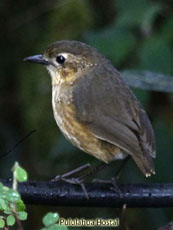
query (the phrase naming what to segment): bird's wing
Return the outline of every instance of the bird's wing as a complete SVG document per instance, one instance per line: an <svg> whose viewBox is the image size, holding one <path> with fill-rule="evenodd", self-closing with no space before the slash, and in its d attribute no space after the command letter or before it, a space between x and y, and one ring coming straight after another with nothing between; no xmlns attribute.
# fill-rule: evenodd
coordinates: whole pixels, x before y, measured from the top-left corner
<svg viewBox="0 0 173 230"><path fill-rule="evenodd" d="M73 90L73 100L76 110L77 120L86 124L93 134L98 138L113 144L130 154L137 164L138 166L145 175L149 175L151 171L154 172L154 167L152 157L155 157L155 144L153 131L148 117L138 101L127 85L125 84L118 71L116 71L112 66L106 67L104 65L93 67L93 68L77 80Z"/></svg>

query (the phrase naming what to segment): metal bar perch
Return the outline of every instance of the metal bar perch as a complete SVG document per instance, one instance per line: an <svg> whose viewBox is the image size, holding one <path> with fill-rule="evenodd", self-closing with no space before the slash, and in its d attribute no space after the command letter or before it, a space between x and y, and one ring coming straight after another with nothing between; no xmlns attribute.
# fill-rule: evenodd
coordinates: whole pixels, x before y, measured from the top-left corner
<svg viewBox="0 0 173 230"><path fill-rule="evenodd" d="M104 183L86 183L85 186L88 193L89 199L87 199L83 191L79 185L75 185L64 182L55 182L47 181L49 182L37 181L28 181L28 182L19 184L19 191L23 199L26 204L53 205L63 206L98 207L106 207L121 208L125 203L129 207L150 207L154 208L167 207L173 207L173 183L163 184L154 183L152 184L118 184L121 194L115 191L114 187L110 184ZM7 186L11 186L11 179L0 179L3 184Z"/></svg>

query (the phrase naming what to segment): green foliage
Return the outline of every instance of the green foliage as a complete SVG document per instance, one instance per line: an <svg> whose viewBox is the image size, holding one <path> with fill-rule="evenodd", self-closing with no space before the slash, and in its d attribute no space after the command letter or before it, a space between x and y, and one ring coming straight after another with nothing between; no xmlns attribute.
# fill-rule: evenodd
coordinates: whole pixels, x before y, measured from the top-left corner
<svg viewBox="0 0 173 230"><path fill-rule="evenodd" d="M88 1L83 0L77 1L79 0L68 0L64 6L63 8L55 8L54 13L51 18L50 24L53 28L52 32L54 32L53 37L54 35L57 40L56 36L58 35L59 39L62 39L70 37L74 37L74 38L78 37L81 33L89 27L92 21L92 16L90 12L89 6L87 2ZM56 3L58 5L64 1L60 1ZM57 16L58 13L58 20L56 20ZM62 31L59 34L58 31ZM63 23L58 23L61 22Z"/></svg>
<svg viewBox="0 0 173 230"><path fill-rule="evenodd" d="M14 225L16 221L14 216L13 215L9 215L9 217L8 215L6 219L7 225L8 226L13 226Z"/></svg>
<svg viewBox="0 0 173 230"><path fill-rule="evenodd" d="M26 220L28 215L27 216L27 212L23 211L19 211L17 214L19 220L23 221Z"/></svg>
<svg viewBox="0 0 173 230"><path fill-rule="evenodd" d="M19 193L15 190L7 187L8 186L3 186L1 182L0 185L0 209L2 210L9 211L9 204L14 202L17 203L19 202L21 198Z"/></svg>
<svg viewBox="0 0 173 230"><path fill-rule="evenodd" d="M17 190L17 183L19 182L23 182L27 180L27 172L16 162L12 170L13 172L13 184L12 188L5 186L1 183L0 184L0 212L2 213L0 217L0 228L2 228L6 226L6 229L9 229L9 227L14 225L16 223L16 219L18 219L18 221L22 221L27 219L27 212L23 211L25 210L25 206L18 191Z"/></svg>
<svg viewBox="0 0 173 230"><path fill-rule="evenodd" d="M46 214L43 218L43 223L45 227L40 230L66 230L69 229L65 226L57 224L58 220L59 220L59 216L58 213L54 213L50 212Z"/></svg>
<svg viewBox="0 0 173 230"><path fill-rule="evenodd" d="M119 9L120 13L117 21L117 25L120 27L131 27L129 28L135 27L139 27L146 32L152 31L151 30L152 26L155 19L158 14L161 10L162 9L160 4L159 3L155 3L147 0L120 0L116 1L117 8Z"/></svg>
<svg viewBox="0 0 173 230"><path fill-rule="evenodd" d="M43 219L43 224L47 227L54 224L58 221L59 217L60 216L56 213L49 213L45 215Z"/></svg>
<svg viewBox="0 0 173 230"><path fill-rule="evenodd" d="M123 62L124 59L128 57L129 53L133 51L134 48L135 50L136 39L134 36L128 29L120 28L111 27L110 29L105 29L104 31L100 32L95 32L88 34L87 39L89 43L93 46L97 47L99 51L103 53L109 58L110 58L115 65L121 65L119 64Z"/></svg>
<svg viewBox="0 0 173 230"><path fill-rule="evenodd" d="M13 184L12 189L0 183L0 213L2 213L2 215L0 215L0 228L4 228L7 230L9 230L9 227L14 226L16 222L27 220L28 213L25 211L25 205L22 200L20 195L17 190L17 186L18 182L23 182L27 181L28 176L26 170L23 169L16 161L12 169L13 173ZM57 223L59 219L59 217L58 213L54 213L48 212L43 218L43 223L45 227L40 230L67 230L67 226L60 225Z"/></svg>
<svg viewBox="0 0 173 230"><path fill-rule="evenodd" d="M115 21L110 26L103 29L103 30L91 32L86 35L87 41L92 45L98 48L98 50L104 53L107 57L111 59L112 63L118 68L126 63L126 68L131 67L129 68L148 70L165 74L172 75L172 54L171 43L169 43L173 41L172 31L173 25L173 21L172 17L168 18L166 23L161 26L160 29L155 30L154 24L164 8L161 3L156 2L152 2L148 0L118 0L114 1L116 9L118 10L118 15Z"/></svg>
<svg viewBox="0 0 173 230"><path fill-rule="evenodd" d="M23 182L27 181L27 173L22 167L21 168L17 162L16 161L14 170L15 172L17 181L19 182Z"/></svg>
<svg viewBox="0 0 173 230"><path fill-rule="evenodd" d="M171 74L172 66L172 54L169 45L168 41L166 40L161 36L154 36L154 37L147 39L143 42L139 55L140 64L141 68L146 69L148 69L154 72L158 72L166 74Z"/></svg>
<svg viewBox="0 0 173 230"><path fill-rule="evenodd" d="M2 216L0 216L0 228L4 228L5 224L5 222Z"/></svg>

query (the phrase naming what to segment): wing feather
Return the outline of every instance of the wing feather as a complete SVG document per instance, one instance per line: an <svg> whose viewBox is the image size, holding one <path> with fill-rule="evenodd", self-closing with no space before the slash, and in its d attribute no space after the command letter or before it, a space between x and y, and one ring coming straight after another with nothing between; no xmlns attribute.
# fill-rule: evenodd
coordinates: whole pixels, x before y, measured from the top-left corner
<svg viewBox="0 0 173 230"><path fill-rule="evenodd" d="M145 175L150 174L150 172L154 172L154 165L152 161L152 157L155 157L155 142L152 127L147 115L134 95L125 83L118 72L110 65L100 65L93 68L77 80L77 84L75 84L73 91L73 99L77 114L78 121L87 124L92 133L98 138L113 144L130 154Z"/></svg>

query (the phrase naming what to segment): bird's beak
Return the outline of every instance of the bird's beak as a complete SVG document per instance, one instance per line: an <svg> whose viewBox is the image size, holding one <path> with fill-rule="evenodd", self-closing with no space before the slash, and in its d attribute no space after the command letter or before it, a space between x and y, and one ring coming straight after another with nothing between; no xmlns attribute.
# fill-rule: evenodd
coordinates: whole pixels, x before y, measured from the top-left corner
<svg viewBox="0 0 173 230"><path fill-rule="evenodd" d="M51 63L42 56L44 55L33 55L35 56L31 56L24 58L24 61L32 62L45 65L49 65Z"/></svg>

